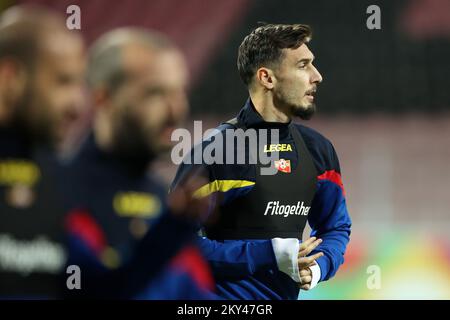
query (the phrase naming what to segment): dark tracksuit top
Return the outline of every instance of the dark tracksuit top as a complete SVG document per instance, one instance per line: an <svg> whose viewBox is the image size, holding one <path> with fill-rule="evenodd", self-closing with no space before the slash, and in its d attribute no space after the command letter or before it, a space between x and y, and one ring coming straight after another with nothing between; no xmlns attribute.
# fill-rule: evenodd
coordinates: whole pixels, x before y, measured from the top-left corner
<svg viewBox="0 0 450 320"><path fill-rule="evenodd" d="M266 123L255 109L252 103L249 99L232 124L225 123L218 127L219 134L225 135L226 129L279 129L279 143L275 145L268 144L265 150L279 149L279 159L283 162L275 176L265 177L258 174L259 166L254 164L216 164L194 163L195 149L199 148L203 150L215 140L214 135L203 140L201 144L197 145L185 159L190 159L190 164L183 160L170 189L176 188L186 177L198 174L207 178L211 182L198 190L197 196L211 196L210 211L214 222L205 225L204 231L206 236L198 239L204 255L211 265L216 281L216 291L219 297L229 299L298 299L299 286L290 276L279 270L271 238L301 238L306 219L312 229L311 235L324 240L311 254L322 251L325 255L317 260L320 271L320 281L326 281L334 275L344 260L343 258L350 234L351 222L347 209L338 158L330 141L314 130L298 124ZM246 143L245 152L251 147ZM282 210L297 214L285 214ZM235 155L243 150L235 150Z"/></svg>
<svg viewBox="0 0 450 320"><path fill-rule="evenodd" d="M208 292L214 287L207 263L203 259L194 241L195 227L190 223L179 219L168 213L165 198L167 194L166 189L153 177L146 174L145 165L131 161L120 160L110 154L104 153L96 145L92 134L84 144L78 154L66 167L69 175L66 189L68 213L65 224L68 237L68 264L78 265L82 271L82 290L72 290L67 292L70 297L82 297L140 299L204 299L209 297Z"/></svg>
<svg viewBox="0 0 450 320"><path fill-rule="evenodd" d="M19 130L10 128L0 128L0 298L33 299L49 299L61 296L61 275L65 273L66 254L63 229L64 213L63 204L59 201L62 197L56 179L60 173L57 159L52 151L44 147L38 147L33 143Z"/></svg>

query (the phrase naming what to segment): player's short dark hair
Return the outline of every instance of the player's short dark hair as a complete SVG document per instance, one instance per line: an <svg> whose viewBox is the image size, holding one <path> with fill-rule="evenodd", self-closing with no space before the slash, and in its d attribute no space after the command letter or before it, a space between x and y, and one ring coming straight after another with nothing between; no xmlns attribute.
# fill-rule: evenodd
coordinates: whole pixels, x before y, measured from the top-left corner
<svg viewBox="0 0 450 320"><path fill-rule="evenodd" d="M251 84L254 75L257 69L265 65L270 66L278 62L282 54L282 49L295 49L308 42L312 36L312 31L310 26L302 24L265 24L255 29L248 35L244 39L240 45L238 52L237 65L240 76L242 80L247 86Z"/></svg>

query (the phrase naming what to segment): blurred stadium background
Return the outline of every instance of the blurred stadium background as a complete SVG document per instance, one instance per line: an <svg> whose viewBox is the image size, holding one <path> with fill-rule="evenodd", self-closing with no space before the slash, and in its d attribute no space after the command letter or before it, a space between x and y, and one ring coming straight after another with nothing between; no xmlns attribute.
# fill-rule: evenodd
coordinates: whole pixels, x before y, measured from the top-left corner
<svg viewBox="0 0 450 320"><path fill-rule="evenodd" d="M167 33L185 52L192 75L190 90L192 120L204 120L203 130L233 116L246 100L246 91L239 78L235 64L238 45L244 36L261 21L275 23L304 23L313 25L314 36L311 46L316 58L316 65L325 79L317 95L318 114L308 125L317 129L333 142L340 158L349 209L353 222L353 231L345 263L333 280L299 296L303 299L450 299L450 14L450 0L342 1L254 0L130 0L125 2L102 0L25 0L21 1L1 1L0 10L18 3L35 3L51 7L65 14L68 6L74 4L80 6L82 32L88 43L104 32L118 26L133 25L149 27ZM381 7L381 30L367 30L366 25L366 8L373 3ZM165 158L154 166L168 182L173 178L175 167ZM381 272L380 288L369 289L371 265ZM86 108L86 120L90 116Z"/></svg>

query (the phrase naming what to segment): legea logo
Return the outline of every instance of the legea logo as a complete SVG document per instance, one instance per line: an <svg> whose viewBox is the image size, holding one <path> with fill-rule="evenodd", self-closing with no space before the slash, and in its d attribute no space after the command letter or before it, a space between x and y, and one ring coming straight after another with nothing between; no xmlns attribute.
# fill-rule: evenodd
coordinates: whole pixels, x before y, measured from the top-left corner
<svg viewBox="0 0 450 320"><path fill-rule="evenodd" d="M303 200L302 202L298 201L296 205L280 205L279 201L271 201L267 203L266 209L264 215L280 215L284 217L287 217L291 215L300 215L307 216L309 211L311 207L309 206L305 206Z"/></svg>

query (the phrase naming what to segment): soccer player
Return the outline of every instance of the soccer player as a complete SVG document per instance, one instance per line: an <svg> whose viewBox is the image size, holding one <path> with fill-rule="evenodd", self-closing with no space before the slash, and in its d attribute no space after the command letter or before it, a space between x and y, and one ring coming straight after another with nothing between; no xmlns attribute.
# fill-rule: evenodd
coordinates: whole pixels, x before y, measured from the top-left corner
<svg viewBox="0 0 450 320"><path fill-rule="evenodd" d="M267 24L259 27L246 36L239 48L237 64L240 75L249 92L249 99L236 117L218 127L219 133L203 140L185 160L179 169L170 190L176 190L188 175L194 173L207 178L210 182L197 190L196 197L211 196L211 219L216 221L204 225L205 237L199 237L199 242L215 276L217 296L228 299L298 299L299 289L310 290L319 282L328 280L335 274L341 264L350 235L351 221L348 215L337 155L330 141L314 130L291 121L296 117L307 120L314 114L316 90L322 81L322 76L313 64L315 58L308 46L311 36L311 28L306 25ZM245 132L255 130L259 133L262 129L278 130L280 141L270 141L264 145L252 145L247 141L244 149L234 148L235 156L242 151L258 148L257 152L271 154L276 150L279 156L271 164L277 174L267 176L261 173L262 163L251 164L248 160L245 164L195 163L195 150L210 146L220 134L226 142L226 129L234 131L241 128ZM312 227L311 237L302 243L301 238L306 222ZM217 210L219 215L212 214Z"/></svg>
<svg viewBox="0 0 450 320"><path fill-rule="evenodd" d="M205 208L201 208L203 200L189 200L189 190L194 191L192 186L184 186L181 193L173 194L172 202L166 204L167 191L154 175L148 174L148 165L157 155L171 146L170 136L173 129L183 120L188 108L185 89L188 75L184 59L179 50L165 37L157 33L137 28L124 28L108 32L95 42L90 51L88 70L88 78L94 110L93 130L68 168L70 187L68 191L70 203L66 226L69 237L69 263L79 266L82 272L82 290L71 290L71 294L80 297L94 297L152 299L204 299L213 287L209 269L194 242L195 230L194 221Z"/></svg>
<svg viewBox="0 0 450 320"><path fill-rule="evenodd" d="M83 91L85 64L85 48L80 35L67 29L63 18L57 14L42 8L17 6L7 10L0 15L0 298L54 298L60 294L59 275L65 273L66 252L64 247L63 220L64 214L56 178L59 174L56 153L61 143L65 140L67 131L77 118L83 105Z"/></svg>

